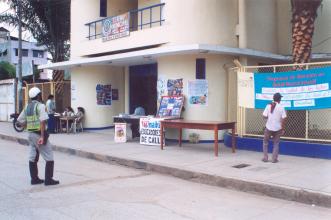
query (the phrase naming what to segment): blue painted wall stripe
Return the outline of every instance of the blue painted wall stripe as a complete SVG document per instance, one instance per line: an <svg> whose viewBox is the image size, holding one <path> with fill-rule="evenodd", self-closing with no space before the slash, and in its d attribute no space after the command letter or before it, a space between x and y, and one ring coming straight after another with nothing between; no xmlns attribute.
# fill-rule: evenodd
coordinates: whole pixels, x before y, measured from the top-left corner
<svg viewBox="0 0 331 220"><path fill-rule="evenodd" d="M280 149L279 153L284 155L299 156L317 158L327 159L331 159L331 145L327 144L311 143L303 142L287 141L281 140L280 145ZM263 139L261 138L240 137L236 137L237 149L256 151L261 152L262 157L262 147ZM227 147L231 147L232 142L231 138L231 134L225 132L224 138L224 142ZM269 152L272 152L272 143L270 140L269 145Z"/></svg>

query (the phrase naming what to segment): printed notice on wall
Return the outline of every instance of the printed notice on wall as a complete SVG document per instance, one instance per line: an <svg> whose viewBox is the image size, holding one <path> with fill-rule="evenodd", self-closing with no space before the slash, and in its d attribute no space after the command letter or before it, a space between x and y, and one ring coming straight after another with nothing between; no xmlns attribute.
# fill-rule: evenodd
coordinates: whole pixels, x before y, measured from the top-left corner
<svg viewBox="0 0 331 220"><path fill-rule="evenodd" d="M183 93L183 79L168 79L167 84L168 96L182 95Z"/></svg>
<svg viewBox="0 0 331 220"><path fill-rule="evenodd" d="M140 144L149 145L156 145L160 146L161 144L160 121L163 119L155 118L140 118Z"/></svg>
<svg viewBox="0 0 331 220"><path fill-rule="evenodd" d="M198 105L207 106L208 104L208 81L206 80L195 80L193 81L188 81L188 101L190 105Z"/></svg>
<svg viewBox="0 0 331 220"><path fill-rule="evenodd" d="M285 72L271 73L254 73L255 97L255 108L265 108L266 105L272 101L274 93L279 92L283 97L281 103L283 106L289 110L301 110L316 109L331 108L331 91L330 87L331 79L331 67L326 67L324 68L318 68L307 70L301 70Z"/></svg>
<svg viewBox="0 0 331 220"><path fill-rule="evenodd" d="M254 74L249 72L238 72L237 76L238 82L237 80L238 88L238 105L242 107L250 108L254 108L254 91Z"/></svg>
<svg viewBox="0 0 331 220"><path fill-rule="evenodd" d="M96 89L97 106L98 105L111 105L112 103L112 92L111 85L107 85L97 84Z"/></svg>
<svg viewBox="0 0 331 220"><path fill-rule="evenodd" d="M71 101L76 101L77 99L77 87L76 82L71 81Z"/></svg>
<svg viewBox="0 0 331 220"><path fill-rule="evenodd" d="M166 94L167 86L167 82L165 77L161 75L158 76L157 85L157 93L158 101L160 101L162 96Z"/></svg>

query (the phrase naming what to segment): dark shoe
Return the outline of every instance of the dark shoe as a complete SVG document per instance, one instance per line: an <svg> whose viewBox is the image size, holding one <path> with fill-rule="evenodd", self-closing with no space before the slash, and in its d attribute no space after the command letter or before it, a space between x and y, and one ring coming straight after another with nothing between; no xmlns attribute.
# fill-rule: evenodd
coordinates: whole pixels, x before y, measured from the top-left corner
<svg viewBox="0 0 331 220"><path fill-rule="evenodd" d="M271 161L273 162L271 163L276 163L280 162L276 159Z"/></svg>
<svg viewBox="0 0 331 220"><path fill-rule="evenodd" d="M33 162L29 161L29 167L31 179L31 185L34 185L44 183L44 180L40 179L39 179L38 175L38 171L37 162Z"/></svg>
<svg viewBox="0 0 331 220"><path fill-rule="evenodd" d="M51 179L47 180L45 180L45 185L55 185L59 184L59 181Z"/></svg>
<svg viewBox="0 0 331 220"><path fill-rule="evenodd" d="M59 181L53 179L54 165L54 161L48 161L46 162L45 173L45 185L55 185L59 184Z"/></svg>
<svg viewBox="0 0 331 220"><path fill-rule="evenodd" d="M268 159L263 158L262 161L264 162L268 162Z"/></svg>
<svg viewBox="0 0 331 220"><path fill-rule="evenodd" d="M39 179L32 179L31 181L31 185L35 185L44 183L44 180L37 178Z"/></svg>

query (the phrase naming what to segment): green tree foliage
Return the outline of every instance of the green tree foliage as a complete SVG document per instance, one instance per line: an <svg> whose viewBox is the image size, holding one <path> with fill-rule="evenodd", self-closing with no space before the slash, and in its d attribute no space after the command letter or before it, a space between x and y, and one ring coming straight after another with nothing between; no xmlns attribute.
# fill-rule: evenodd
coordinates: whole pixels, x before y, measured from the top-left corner
<svg viewBox="0 0 331 220"><path fill-rule="evenodd" d="M22 20L22 27L26 30L30 31L40 45L45 45L52 58L52 62L58 62L66 60L69 58L70 22L70 0L10 0L8 3L13 12L8 12L0 15L0 21L12 25L17 26L18 22L17 14L19 2L21 4Z"/></svg>
<svg viewBox="0 0 331 220"><path fill-rule="evenodd" d="M0 63L0 80L15 78L16 76L16 71L15 66L14 66L8 62L3 61L1 62Z"/></svg>

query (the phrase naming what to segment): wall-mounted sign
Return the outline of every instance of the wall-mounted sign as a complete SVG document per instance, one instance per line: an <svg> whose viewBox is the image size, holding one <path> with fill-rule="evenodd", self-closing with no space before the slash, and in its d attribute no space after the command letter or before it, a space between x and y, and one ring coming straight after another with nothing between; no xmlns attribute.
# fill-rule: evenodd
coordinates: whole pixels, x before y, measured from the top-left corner
<svg viewBox="0 0 331 220"><path fill-rule="evenodd" d="M107 18L103 20L102 25L102 37L103 41L107 41L116 39L128 36L130 35L129 27L130 19L129 12L116 16Z"/></svg>
<svg viewBox="0 0 331 220"><path fill-rule="evenodd" d="M112 100L119 100L119 93L118 89L112 89Z"/></svg>
<svg viewBox="0 0 331 220"><path fill-rule="evenodd" d="M317 68L309 70L301 70L285 72L269 73L248 73L240 72L238 76L246 74L246 79L247 80L243 80L245 77L237 78L242 81L238 84L238 93L239 99L247 99L254 100L254 107L258 109L262 109L273 100L273 93L280 93L283 97L280 103L288 110L301 110L318 109L331 108L331 91L330 87L331 81L331 67L326 67L324 68ZM253 103L244 101L238 103L244 107L251 107ZM239 85L245 89L239 89ZM251 84L253 80L254 85ZM252 75L254 79L251 79Z"/></svg>
<svg viewBox="0 0 331 220"><path fill-rule="evenodd" d="M167 84L168 96L182 95L183 93L183 79L168 79Z"/></svg>
<svg viewBox="0 0 331 220"><path fill-rule="evenodd" d="M151 145L156 145L160 146L161 142L160 129L160 121L163 119L157 118L140 118L140 144Z"/></svg>
<svg viewBox="0 0 331 220"><path fill-rule="evenodd" d="M111 105L112 103L112 94L111 85L107 85L97 84L96 89L97 106L98 105Z"/></svg>
<svg viewBox="0 0 331 220"><path fill-rule="evenodd" d="M285 72L279 72L275 74L267 73L254 73L255 93L255 108L264 108L272 99L274 93L279 92L283 96L282 101L282 105L289 110L299 110L316 109L331 108L331 92L330 88L331 78L331 67L324 68L319 68L308 70L304 70Z"/></svg>
<svg viewBox="0 0 331 220"><path fill-rule="evenodd" d="M202 105L206 106L208 103L208 81L206 80L195 80L193 81L188 81L188 100L190 105Z"/></svg>

